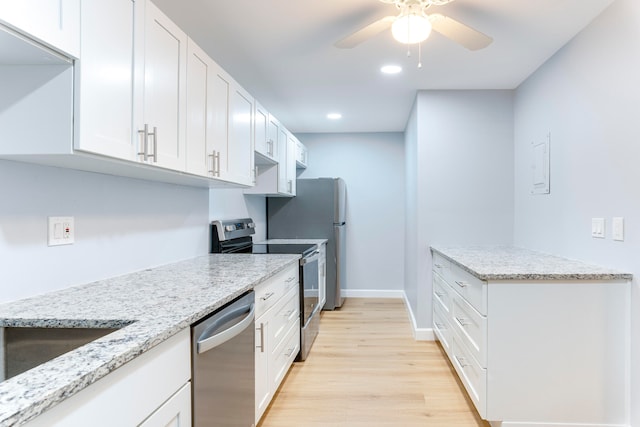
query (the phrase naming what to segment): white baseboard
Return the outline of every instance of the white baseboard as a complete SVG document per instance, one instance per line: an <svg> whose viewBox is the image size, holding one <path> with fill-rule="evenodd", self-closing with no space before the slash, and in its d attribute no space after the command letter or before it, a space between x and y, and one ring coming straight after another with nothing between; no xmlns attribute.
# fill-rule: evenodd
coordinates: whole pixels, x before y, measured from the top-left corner
<svg viewBox="0 0 640 427"><path fill-rule="evenodd" d="M418 328L413 311L407 297L403 291L403 298L411 323L412 328L413 336L416 341L435 341L435 335L433 329L429 328Z"/></svg>
<svg viewBox="0 0 640 427"><path fill-rule="evenodd" d="M347 298L404 298L404 290L371 290L349 289L341 289L341 295Z"/></svg>

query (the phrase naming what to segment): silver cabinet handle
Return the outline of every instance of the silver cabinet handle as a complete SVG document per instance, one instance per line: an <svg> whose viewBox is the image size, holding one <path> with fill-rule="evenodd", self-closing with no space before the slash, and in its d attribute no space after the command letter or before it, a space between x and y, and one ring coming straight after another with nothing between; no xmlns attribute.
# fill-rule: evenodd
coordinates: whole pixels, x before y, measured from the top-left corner
<svg viewBox="0 0 640 427"><path fill-rule="evenodd" d="M292 309L290 310L283 315L283 317L287 318L292 315L295 311L295 309Z"/></svg>
<svg viewBox="0 0 640 427"><path fill-rule="evenodd" d="M262 295L261 300L265 301L270 298L276 293L273 292L270 292L266 293L263 297Z"/></svg>
<svg viewBox="0 0 640 427"><path fill-rule="evenodd" d="M455 358L461 367L464 368L468 366L470 366L469 365L464 358L460 357L454 355Z"/></svg>
<svg viewBox="0 0 640 427"><path fill-rule="evenodd" d="M244 307L240 310L246 310L249 312L243 320L231 327L210 337L202 336L197 340L197 353L200 354L204 353L218 346L219 346L235 337L241 333L250 325L254 322L255 316L255 306L252 302L248 307ZM227 319L223 319L225 323L233 319ZM236 312L232 312L231 315L236 315ZM206 331L202 335L206 335Z"/></svg>
<svg viewBox="0 0 640 427"><path fill-rule="evenodd" d="M436 290L435 295L440 298L444 296L445 294L441 292L437 292Z"/></svg>
<svg viewBox="0 0 640 427"><path fill-rule="evenodd" d="M455 283L460 287L465 288L469 285L468 284L462 281L455 281Z"/></svg>
<svg viewBox="0 0 640 427"><path fill-rule="evenodd" d="M260 345L255 347L260 349L261 353L264 353L264 323L260 323L260 327L255 329L260 330Z"/></svg>
<svg viewBox="0 0 640 427"><path fill-rule="evenodd" d="M444 324L436 322L434 322L436 327L439 329L444 330L446 329L446 326Z"/></svg>
<svg viewBox="0 0 640 427"><path fill-rule="evenodd" d="M463 327L465 327L469 325L471 323L466 320L468 319L458 317L456 316L455 318L458 323Z"/></svg>
<svg viewBox="0 0 640 427"><path fill-rule="evenodd" d="M287 353L285 353L285 357L287 357L287 358L291 356L295 348L296 347L288 349Z"/></svg>
<svg viewBox="0 0 640 427"><path fill-rule="evenodd" d="M209 154L209 158L210 157L212 162L211 164L211 168L209 172L212 176L216 176L219 177L220 175L220 152L215 150L212 150L212 154Z"/></svg>
<svg viewBox="0 0 640 427"><path fill-rule="evenodd" d="M292 180L288 180L288 193L292 193Z"/></svg>
<svg viewBox="0 0 640 427"><path fill-rule="evenodd" d="M273 152L274 143L273 139L269 139L267 142L267 148L268 146L267 154L271 157L273 157L274 153Z"/></svg>
<svg viewBox="0 0 640 427"><path fill-rule="evenodd" d="M148 124L144 123L144 129L138 131L139 134L142 134L143 138L142 145L142 150L137 153L139 156L143 156L143 160L146 161L148 160L148 138L149 134L148 129Z"/></svg>
<svg viewBox="0 0 640 427"><path fill-rule="evenodd" d="M158 134L157 127L154 126L153 131L153 132L148 134L149 136L153 136L153 154L148 156L153 158L153 163L157 163L158 158L157 157L157 151L158 143L157 145L158 139Z"/></svg>
<svg viewBox="0 0 640 427"><path fill-rule="evenodd" d="M288 278L285 280L288 284L289 283L296 279L296 276L292 276Z"/></svg>

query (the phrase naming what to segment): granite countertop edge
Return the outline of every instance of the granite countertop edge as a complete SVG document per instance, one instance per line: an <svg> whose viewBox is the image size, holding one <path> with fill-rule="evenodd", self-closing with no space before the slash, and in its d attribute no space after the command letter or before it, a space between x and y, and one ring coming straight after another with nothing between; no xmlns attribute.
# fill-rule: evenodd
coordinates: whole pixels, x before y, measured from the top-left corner
<svg viewBox="0 0 640 427"><path fill-rule="evenodd" d="M28 422L52 407L75 394L196 322L271 277L297 263L300 255L285 255L219 254L199 257L100 281L72 287L42 295L0 305L0 327L107 327L120 329L14 377L0 383L0 427L17 426ZM89 304L75 313L73 303L88 295L97 295L95 307ZM130 288L132 294L125 297L132 307L118 305L123 296L115 294ZM154 290L159 292L158 300L146 298ZM187 282L184 289L177 283L181 277ZM209 299L202 303L198 298Z"/></svg>
<svg viewBox="0 0 640 427"><path fill-rule="evenodd" d="M611 281L618 280L631 281L633 277L632 273L623 272L592 264L514 246L431 246L430 249L478 279L485 281L567 281ZM532 267L532 263L537 264Z"/></svg>

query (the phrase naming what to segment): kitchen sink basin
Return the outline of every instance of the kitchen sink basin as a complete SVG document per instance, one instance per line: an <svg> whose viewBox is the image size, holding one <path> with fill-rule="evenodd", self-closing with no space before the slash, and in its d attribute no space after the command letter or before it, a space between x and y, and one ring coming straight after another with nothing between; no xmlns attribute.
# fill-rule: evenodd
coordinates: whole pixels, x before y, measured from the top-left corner
<svg viewBox="0 0 640 427"><path fill-rule="evenodd" d="M117 328L55 328L33 327L0 327L0 382L17 375L70 351L117 330Z"/></svg>

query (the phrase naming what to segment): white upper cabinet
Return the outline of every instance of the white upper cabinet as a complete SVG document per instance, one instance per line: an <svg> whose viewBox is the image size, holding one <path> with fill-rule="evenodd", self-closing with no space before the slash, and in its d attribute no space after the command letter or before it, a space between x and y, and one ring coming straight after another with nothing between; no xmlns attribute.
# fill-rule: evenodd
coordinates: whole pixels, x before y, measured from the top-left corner
<svg viewBox="0 0 640 427"><path fill-rule="evenodd" d="M82 50L76 73L78 98L76 108L78 135L75 144L76 149L127 160L139 161L181 171L185 170L186 118L186 78L187 36L150 2L126 0L86 0L82 8Z"/></svg>
<svg viewBox="0 0 640 427"><path fill-rule="evenodd" d="M143 66L143 70L137 69L138 77L136 82L134 99L137 105L134 115L135 128L139 135L139 152L143 161L147 161L160 166L176 170L184 170L186 163L186 87L187 35L152 3L146 0L144 15L144 28L142 50L136 52L137 65Z"/></svg>
<svg viewBox="0 0 640 427"><path fill-rule="evenodd" d="M308 151L306 147L298 140L296 142L296 167L299 168L303 169L307 167L308 157Z"/></svg>
<svg viewBox="0 0 640 427"><path fill-rule="evenodd" d="M46 45L75 58L80 57L80 0L0 0L0 22L34 38Z"/></svg>
<svg viewBox="0 0 640 427"><path fill-rule="evenodd" d="M231 181L250 186L254 183L253 168L254 164L253 123L253 99L251 95L234 82L230 95L229 105L230 110L229 127L228 162L228 174Z"/></svg>
<svg viewBox="0 0 640 427"><path fill-rule="evenodd" d="M135 160L137 156L137 143L132 131L133 104L134 6L133 0L85 0L82 9L82 40L81 59L76 66L76 134L75 148L82 150L127 160Z"/></svg>
<svg viewBox="0 0 640 427"><path fill-rule="evenodd" d="M272 122L269 113L256 100L254 111L254 138L256 158L256 163L263 164L273 164L277 162L277 129L278 125ZM277 127L275 133L271 130L273 126Z"/></svg>
<svg viewBox="0 0 640 427"><path fill-rule="evenodd" d="M212 131L213 112L209 105L211 101L209 93L212 89L212 82L209 77L212 71L212 60L189 38L187 66L187 122L186 171L197 175L206 176L213 172L213 153L209 146L210 142L213 138Z"/></svg>

